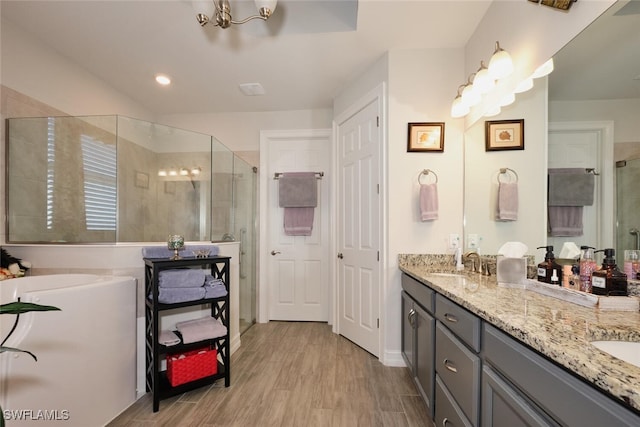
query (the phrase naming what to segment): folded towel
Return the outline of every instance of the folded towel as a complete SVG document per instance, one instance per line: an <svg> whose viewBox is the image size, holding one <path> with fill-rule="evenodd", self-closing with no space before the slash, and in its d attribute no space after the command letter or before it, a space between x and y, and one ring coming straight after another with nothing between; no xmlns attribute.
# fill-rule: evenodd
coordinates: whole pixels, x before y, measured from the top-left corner
<svg viewBox="0 0 640 427"><path fill-rule="evenodd" d="M421 220L425 221L438 219L438 201L437 186L436 182L431 184L420 184L420 206Z"/></svg>
<svg viewBox="0 0 640 427"><path fill-rule="evenodd" d="M207 270L190 268L184 268L180 269L171 269L160 271L158 281L158 286L161 288L185 288L199 287L204 285L206 273Z"/></svg>
<svg viewBox="0 0 640 427"><path fill-rule="evenodd" d="M500 182L498 190L498 198L496 219L500 221L516 221L518 218L518 187L517 183L504 183Z"/></svg>
<svg viewBox="0 0 640 427"><path fill-rule="evenodd" d="M548 206L548 232L550 236L579 236L583 235L583 206Z"/></svg>
<svg viewBox="0 0 640 427"><path fill-rule="evenodd" d="M172 331L168 331L164 330L160 333L158 340L159 344L167 346L177 345L181 342L180 338Z"/></svg>
<svg viewBox="0 0 640 427"><path fill-rule="evenodd" d="M314 217L314 207L302 207L300 208L284 208L284 231L286 235L295 236L310 236L312 233Z"/></svg>
<svg viewBox="0 0 640 427"><path fill-rule="evenodd" d="M593 206L594 196L595 178L593 174L586 172L584 168L554 168L548 170L549 183L548 192L548 206Z"/></svg>
<svg viewBox="0 0 640 427"><path fill-rule="evenodd" d="M148 258L152 259L157 258L172 258L174 255L174 251L162 246L151 246L142 248L142 254L143 258ZM194 251L203 250L210 250L209 256L216 256L219 252L219 247L215 245L186 245L180 252L180 256L195 256Z"/></svg>
<svg viewBox="0 0 640 427"><path fill-rule="evenodd" d="M186 344L221 337L227 335L227 328L219 320L212 317L206 317L204 318L181 322L176 323L176 328L182 336L183 343Z"/></svg>
<svg viewBox="0 0 640 427"><path fill-rule="evenodd" d="M199 287L165 288L158 288L158 302L166 304L170 304L204 299L206 292L203 286ZM147 297L152 300L152 293Z"/></svg>
<svg viewBox="0 0 640 427"><path fill-rule="evenodd" d="M279 179L279 206L284 208L317 207L317 180L314 172L295 172L293 173L284 173Z"/></svg>
<svg viewBox="0 0 640 427"><path fill-rule="evenodd" d="M215 278L211 275L207 275L206 278L204 287L205 289L205 298L220 298L226 296L228 292L224 283L221 279Z"/></svg>

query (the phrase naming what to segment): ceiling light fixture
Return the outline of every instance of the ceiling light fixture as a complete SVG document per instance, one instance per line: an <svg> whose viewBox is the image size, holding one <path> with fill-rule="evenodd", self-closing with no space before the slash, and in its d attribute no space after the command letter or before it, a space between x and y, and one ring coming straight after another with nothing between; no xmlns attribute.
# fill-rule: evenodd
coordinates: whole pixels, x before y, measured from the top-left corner
<svg viewBox="0 0 640 427"><path fill-rule="evenodd" d="M238 21L233 20L229 0L212 0L215 7L214 15L210 17L202 13L197 14L196 17L199 24L203 27L209 23L215 26L218 26L224 29L228 28L232 24L242 24L254 19L261 19L266 21L271 15L276 8L277 0L254 0L256 6L258 10L259 15L254 15Z"/></svg>
<svg viewBox="0 0 640 427"><path fill-rule="evenodd" d="M164 86L169 85L171 82L171 78L164 74L157 74L155 77L156 82Z"/></svg>
<svg viewBox="0 0 640 427"><path fill-rule="evenodd" d="M494 53L490 60L488 68L489 73L495 80L504 78L508 76L513 72L514 68L513 62L508 52L501 48L498 41L496 41Z"/></svg>

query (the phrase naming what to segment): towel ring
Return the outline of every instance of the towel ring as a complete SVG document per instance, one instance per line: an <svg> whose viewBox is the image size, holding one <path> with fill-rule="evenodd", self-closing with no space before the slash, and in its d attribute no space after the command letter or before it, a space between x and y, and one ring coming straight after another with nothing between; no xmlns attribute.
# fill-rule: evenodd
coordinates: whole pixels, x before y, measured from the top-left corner
<svg viewBox="0 0 640 427"><path fill-rule="evenodd" d="M421 181L422 176L426 176L430 174L430 173L434 175L435 179L435 182L433 183L437 183L438 182L438 178L437 174L433 171L429 169L425 169L423 170L422 170L418 177L418 182L421 186L423 184Z"/></svg>
<svg viewBox="0 0 640 427"><path fill-rule="evenodd" d="M504 174L508 176L508 172L511 172L515 177L515 181L517 184L518 180L518 175L516 171L512 169L508 168L500 168L500 172L497 177L498 183L502 183L501 179L500 181L500 176ZM511 182L511 179L510 181L507 182Z"/></svg>

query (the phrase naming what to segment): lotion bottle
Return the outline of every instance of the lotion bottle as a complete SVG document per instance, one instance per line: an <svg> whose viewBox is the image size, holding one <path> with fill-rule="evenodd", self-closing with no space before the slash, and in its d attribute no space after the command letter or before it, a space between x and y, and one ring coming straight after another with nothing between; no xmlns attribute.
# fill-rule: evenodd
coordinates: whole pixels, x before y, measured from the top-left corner
<svg viewBox="0 0 640 427"><path fill-rule="evenodd" d="M554 284L558 284L562 283L562 267L555 260L555 256L553 252L554 246L542 246L537 249L546 249L545 260L538 264L537 271L537 280L541 282L548 283L552 283L552 279L555 271L555 276L553 280Z"/></svg>
<svg viewBox="0 0 640 427"><path fill-rule="evenodd" d="M628 284L626 275L618 269L615 259L615 249L609 248L595 252L604 252L605 258L603 259L602 268L593 272L592 275L592 293L597 295L616 296L627 296L628 294L627 288Z"/></svg>
<svg viewBox="0 0 640 427"><path fill-rule="evenodd" d="M594 256L593 247L587 246L581 246L581 253L579 265L580 289L578 290L585 292L592 292L592 283L591 285L592 274L596 269L597 265Z"/></svg>

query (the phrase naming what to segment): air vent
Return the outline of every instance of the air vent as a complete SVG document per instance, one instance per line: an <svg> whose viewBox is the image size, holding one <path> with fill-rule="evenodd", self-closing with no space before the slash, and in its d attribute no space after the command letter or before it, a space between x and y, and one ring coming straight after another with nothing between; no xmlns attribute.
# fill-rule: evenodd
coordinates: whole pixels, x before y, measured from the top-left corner
<svg viewBox="0 0 640 427"><path fill-rule="evenodd" d="M247 83L243 84L240 84L239 87L243 94L247 96L257 96L264 95L265 91L261 84L257 83Z"/></svg>

